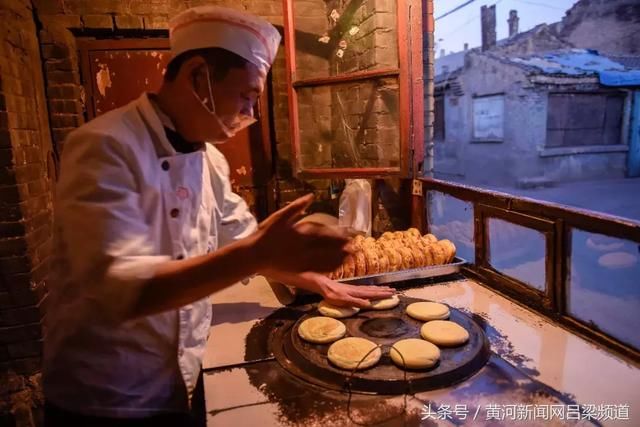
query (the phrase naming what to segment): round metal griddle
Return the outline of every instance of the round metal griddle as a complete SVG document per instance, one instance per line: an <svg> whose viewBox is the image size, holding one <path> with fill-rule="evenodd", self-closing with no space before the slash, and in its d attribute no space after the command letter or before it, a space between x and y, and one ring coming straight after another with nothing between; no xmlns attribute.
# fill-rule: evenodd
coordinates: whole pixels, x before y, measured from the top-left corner
<svg viewBox="0 0 640 427"><path fill-rule="evenodd" d="M333 390L383 394L397 394L412 393L446 387L459 382L471 376L484 366L490 355L489 345L482 329L474 320L450 306L450 320L464 327L469 333L470 339L462 346L448 348L440 347L441 356L437 366L423 370L415 370L403 369L394 364L389 356L389 348L397 341L407 338L420 338L420 328L424 322L413 319L406 314L406 305L423 300L400 296L400 305L393 309L377 311L373 310L362 311L356 315L345 319L340 319L346 326L347 332L345 336L366 338L382 346L383 355L378 363L369 369L354 372L335 367L327 358L327 350L331 344L315 344L304 341L298 335L298 327L305 319L320 315L316 309L307 312L296 321L285 321L272 330L270 342L274 356L284 368L296 376L314 384Z"/></svg>

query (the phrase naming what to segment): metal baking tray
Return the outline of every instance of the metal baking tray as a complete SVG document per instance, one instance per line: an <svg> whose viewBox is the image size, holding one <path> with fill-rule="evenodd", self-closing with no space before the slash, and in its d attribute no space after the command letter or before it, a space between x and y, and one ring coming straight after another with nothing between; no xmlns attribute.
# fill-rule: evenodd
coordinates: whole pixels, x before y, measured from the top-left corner
<svg viewBox="0 0 640 427"><path fill-rule="evenodd" d="M415 279L428 278L453 274L458 273L463 265L468 262L460 257L455 257L452 263L440 265L424 267L370 275L338 280L338 282L349 284L370 285L374 285L385 284Z"/></svg>

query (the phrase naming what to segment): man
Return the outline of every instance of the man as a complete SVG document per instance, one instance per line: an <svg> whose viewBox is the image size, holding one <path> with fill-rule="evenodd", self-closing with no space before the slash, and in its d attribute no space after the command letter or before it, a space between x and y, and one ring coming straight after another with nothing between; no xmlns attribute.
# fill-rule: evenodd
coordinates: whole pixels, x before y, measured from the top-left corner
<svg viewBox="0 0 640 427"><path fill-rule="evenodd" d="M222 142L253 122L253 107L262 90L281 38L274 27L262 19L223 8L199 7L184 12L171 21L170 41L173 57L158 95L145 94L127 106L105 114L73 132L66 140L56 198L55 258L46 320L43 378L48 425L187 425L190 401L199 373L212 315L208 295L255 273L316 292L335 303L366 306L369 299L390 296L391 289L346 286L329 280L314 271L331 271L347 255L346 238L337 231L312 223L296 224L312 197L298 199L257 226L244 201L230 190L228 165L219 151L201 141Z"/></svg>

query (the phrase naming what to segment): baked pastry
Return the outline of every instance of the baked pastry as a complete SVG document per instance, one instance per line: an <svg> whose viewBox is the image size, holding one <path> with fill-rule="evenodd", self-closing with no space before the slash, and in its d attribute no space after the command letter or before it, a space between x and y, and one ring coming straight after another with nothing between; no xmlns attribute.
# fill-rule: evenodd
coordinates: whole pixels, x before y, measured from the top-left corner
<svg viewBox="0 0 640 427"><path fill-rule="evenodd" d="M367 273L366 262L366 258L364 252L361 250L354 254L355 266L355 277L365 276Z"/></svg>
<svg viewBox="0 0 640 427"><path fill-rule="evenodd" d="M446 258L445 263L449 263L452 262L455 257L456 252L456 248L454 244L449 240L445 239L442 240L437 243L442 247L443 247L446 255Z"/></svg>
<svg viewBox="0 0 640 427"><path fill-rule="evenodd" d="M363 252L365 256L366 268L366 274L369 275L381 273L380 269L378 253L376 246L366 246Z"/></svg>
<svg viewBox="0 0 640 427"><path fill-rule="evenodd" d="M342 278L345 279L351 278L356 276L355 271L355 258L354 256L350 254L345 259L345 260L342 265Z"/></svg>

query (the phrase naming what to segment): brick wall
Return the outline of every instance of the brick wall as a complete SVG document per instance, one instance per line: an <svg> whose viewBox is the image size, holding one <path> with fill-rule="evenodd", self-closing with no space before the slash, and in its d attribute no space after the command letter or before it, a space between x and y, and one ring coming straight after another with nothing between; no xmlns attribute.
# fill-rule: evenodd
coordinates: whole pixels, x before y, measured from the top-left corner
<svg viewBox="0 0 640 427"><path fill-rule="evenodd" d="M167 29L168 19L185 8L202 4L218 4L249 11L264 17L277 25L282 25L282 0L233 0L211 1L161 0L4 0L0 9L2 22L12 22L0 30L0 209L0 424L27 426L40 424L41 395L39 373L42 336L40 322L44 309L52 224L52 184L56 174L54 152L62 151L64 139L70 131L84 122L84 93L80 80L76 41L77 35L98 34L107 36L140 35L152 30ZM299 53L303 72L335 73L340 58L342 70L365 70L377 67L395 66L398 57L387 48L396 44L394 31L389 31L394 22L386 8L395 3L388 0L372 0L362 3L354 16L359 32L350 36L343 58L321 57L303 49ZM277 203L282 205L309 191L315 192L318 200L311 210L336 214L340 180L294 180L291 169L291 150L284 50L280 49L273 68L272 101L275 151ZM408 227L410 194L407 182L398 179L371 181L374 192L374 233ZM394 91L393 82L386 82L376 93L375 121L365 134L361 157L373 161L397 156L382 142L395 138L394 130L380 121L388 112L379 107L385 90ZM328 15L334 9L342 11L344 1L300 0L296 2L297 12L310 35L329 33L335 24ZM316 123L305 128L316 128L329 135L342 115L330 109L340 88L310 97L313 110L301 117L315 117ZM346 115L352 126L363 112L364 95L359 97ZM323 162L336 157L326 142L319 157L317 145L309 152ZM428 34L426 43L430 46L425 65L433 66L432 35ZM426 124L430 126L433 106L429 103L425 105ZM362 94L367 91L356 86L348 89ZM425 75L426 89L431 90L430 77ZM304 47L304 37L298 46Z"/></svg>
<svg viewBox="0 0 640 427"><path fill-rule="evenodd" d="M50 137L37 33L30 2L23 0L4 1L0 10L1 22L11 22L10 26L3 25L0 30L0 309L0 425L32 426L40 423L42 398L40 390L41 320L46 292L46 281L51 240L52 214L52 182L56 176Z"/></svg>

